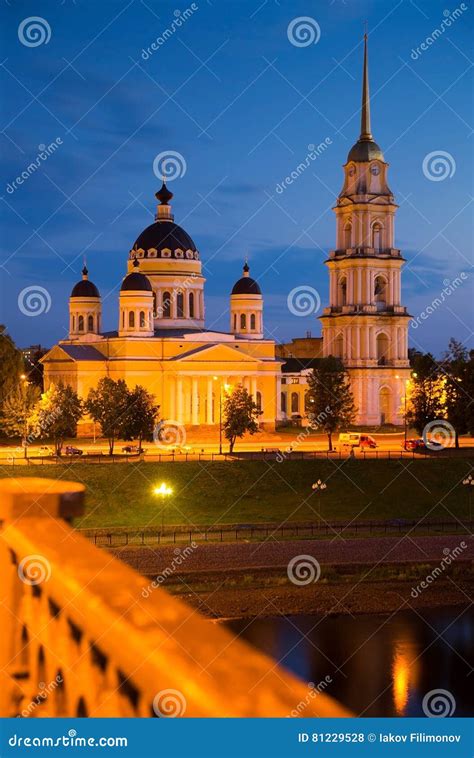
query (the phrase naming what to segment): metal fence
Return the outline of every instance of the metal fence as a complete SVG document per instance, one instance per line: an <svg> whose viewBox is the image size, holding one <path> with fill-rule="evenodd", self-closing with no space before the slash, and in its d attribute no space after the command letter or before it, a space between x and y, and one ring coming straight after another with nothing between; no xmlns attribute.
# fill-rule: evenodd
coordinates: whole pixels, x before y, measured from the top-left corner
<svg viewBox="0 0 474 758"><path fill-rule="evenodd" d="M256 539L306 539L339 535L343 533L352 534L399 534L411 531L420 531L446 533L472 533L473 520L466 521L433 519L425 520L393 519L391 520L341 521L327 522L307 522L279 525L274 523L205 525L201 526L171 526L162 528L148 527L140 529L117 527L106 529L83 529L77 530L98 546L106 547L143 546L154 546L162 544L174 544L198 542L225 542L246 541Z"/></svg>

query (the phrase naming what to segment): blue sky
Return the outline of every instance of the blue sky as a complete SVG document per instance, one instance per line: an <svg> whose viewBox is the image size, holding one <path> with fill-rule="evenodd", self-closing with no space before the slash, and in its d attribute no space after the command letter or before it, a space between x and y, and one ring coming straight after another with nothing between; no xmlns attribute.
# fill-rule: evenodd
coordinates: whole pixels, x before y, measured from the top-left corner
<svg viewBox="0 0 474 758"><path fill-rule="evenodd" d="M264 293L266 331L279 341L320 330L316 315L297 317L288 311L287 295L296 286L314 287L326 303L329 285L323 261L335 242L335 220L331 208L342 185L342 164L358 135L363 22L368 19L373 132L390 165L390 184L399 204L395 241L408 259L403 280L403 301L415 317L425 311L447 283L464 273L461 285L410 336L411 345L440 354L451 335L469 342L472 325L472 51L472 10L462 3L452 3L448 10L462 9L447 27L445 2L436 0L332 0L323 2L292 0L220 1L189 3L61 0L2 4L1 131L2 158L0 280L1 318L20 347L40 342L48 347L67 334L67 297L79 277L85 252L91 277L104 297L104 327L116 329L120 280L125 275L127 255L140 231L152 221L159 182L153 171L154 157L163 152L178 151L185 160L185 174L171 182L175 218L195 240L205 266L207 325L225 330L228 325L228 296L246 255ZM48 311L34 317L25 315L18 306L19 295L26 287L45 288L51 301ZM308 155L308 146L328 140L328 147L293 184L280 193L275 188ZM287 26L302 16L310 17L315 44L291 45ZM32 16L43 18L44 43L31 46L21 43L21 23ZM13 182L39 154L39 147L57 140L58 147L20 187ZM422 170L425 156L442 151L447 177L435 182ZM186 9L193 11L156 51L144 53ZM444 25L444 29L430 46L424 41Z"/></svg>

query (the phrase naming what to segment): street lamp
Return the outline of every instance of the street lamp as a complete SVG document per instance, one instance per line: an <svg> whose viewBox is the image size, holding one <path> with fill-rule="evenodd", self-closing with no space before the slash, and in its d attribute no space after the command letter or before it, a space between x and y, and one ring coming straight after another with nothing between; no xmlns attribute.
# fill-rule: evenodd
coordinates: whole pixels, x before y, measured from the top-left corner
<svg viewBox="0 0 474 758"><path fill-rule="evenodd" d="M407 433L408 429L407 424L407 401L408 389L410 385L410 379L405 379L404 403L404 450L406 450L407 438ZM412 371L411 376L417 379L417 373ZM395 378L400 379L401 377L397 374Z"/></svg>
<svg viewBox="0 0 474 758"><path fill-rule="evenodd" d="M472 488L474 485L474 479L470 473L467 478L463 480L462 484L468 487L469 497L469 521L471 524L472 518Z"/></svg>
<svg viewBox="0 0 474 758"><path fill-rule="evenodd" d="M318 492L318 522L320 526L321 520L321 492L325 490L327 486L320 478L314 483L312 485L312 490Z"/></svg>
<svg viewBox="0 0 474 758"><path fill-rule="evenodd" d="M162 502L162 513L161 511L162 519L162 526L161 530L163 534L164 526L164 521L165 503L166 497L171 495L173 492L172 488L168 486L164 481L158 486L154 487L153 492L154 495L161 496Z"/></svg>
<svg viewBox="0 0 474 758"><path fill-rule="evenodd" d="M19 376L23 384L22 392L23 402L23 412L24 416L23 423L23 440L24 458L27 459L28 457L27 451L28 441L28 398L27 394L28 392L27 387L29 384L27 376L24 373Z"/></svg>

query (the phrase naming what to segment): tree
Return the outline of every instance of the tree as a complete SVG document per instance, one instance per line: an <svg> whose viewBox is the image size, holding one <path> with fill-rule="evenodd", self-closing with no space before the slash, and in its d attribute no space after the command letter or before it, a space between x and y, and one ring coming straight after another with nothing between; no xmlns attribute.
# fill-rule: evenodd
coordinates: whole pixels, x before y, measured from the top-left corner
<svg viewBox="0 0 474 758"><path fill-rule="evenodd" d="M10 391L2 406L2 427L8 437L21 437L24 449L24 457L27 458L27 447L31 437L30 431L31 427L30 418L35 406L38 402L40 398L40 391L36 386L25 381L19 381L16 387Z"/></svg>
<svg viewBox="0 0 474 758"><path fill-rule="evenodd" d="M473 393L474 385L474 353L469 354L466 348L452 337L447 352L444 357L442 366L445 376L445 388L444 407L446 418L455 430L455 446L459 448L459 435L472 432L473 427L474 405Z"/></svg>
<svg viewBox="0 0 474 758"><path fill-rule="evenodd" d="M224 434L229 443L229 452L232 453L237 438L242 437L247 431L252 435L258 431L258 417L261 413L252 397L242 385L237 385L230 393L225 395L223 414L223 428Z"/></svg>
<svg viewBox="0 0 474 758"><path fill-rule="evenodd" d="M20 377L23 371L23 360L21 352L17 349L13 341L7 333L5 326L0 325L0 407L3 405L11 391L18 388Z"/></svg>
<svg viewBox="0 0 474 758"><path fill-rule="evenodd" d="M56 385L52 385L41 397L30 418L30 424L36 437L40 439L48 438L53 440L56 455L60 457L65 439L77 436L77 424L83 413L83 403L71 386L60 383Z"/></svg>
<svg viewBox="0 0 474 758"><path fill-rule="evenodd" d="M412 362L413 369L410 389L409 406L407 412L407 419L420 435L428 423L437 419L444 417L443 397L444 387L444 382L439 365L431 353L415 355Z"/></svg>
<svg viewBox="0 0 474 758"><path fill-rule="evenodd" d="M125 381L121 379L116 381L108 377L100 379L96 389L90 389L85 405L86 410L94 421L99 423L102 435L107 438L109 446L109 455L113 455L115 440L122 433L126 423L129 406L129 392Z"/></svg>
<svg viewBox="0 0 474 758"><path fill-rule="evenodd" d="M312 370L308 377L308 390L306 396L306 401L310 416L310 420L326 432L328 439L328 448L330 452L333 448L332 439L333 433L350 425L354 421L356 410L350 386L348 374L341 361L332 356L321 359L317 367Z"/></svg>
<svg viewBox="0 0 474 758"><path fill-rule="evenodd" d="M141 386L137 385L134 390L128 393L128 408L123 428L121 433L125 440L138 440L140 449L144 439L148 440L152 440L155 426L159 412L160 406L155 403L154 396Z"/></svg>

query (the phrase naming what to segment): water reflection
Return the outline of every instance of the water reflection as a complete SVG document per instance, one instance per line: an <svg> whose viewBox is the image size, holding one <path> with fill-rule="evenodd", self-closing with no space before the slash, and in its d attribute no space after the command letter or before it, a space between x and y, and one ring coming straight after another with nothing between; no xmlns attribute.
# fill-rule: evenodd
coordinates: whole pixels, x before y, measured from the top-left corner
<svg viewBox="0 0 474 758"><path fill-rule="evenodd" d="M375 614L366 615L329 617L307 616L281 617L230 622L231 628L305 680L318 683L330 674L333 682L326 691L358 714L365 716L423 716L421 704L425 694L433 689L442 688L452 692L457 704L455 716L473 715L474 709L470 706L471 680L474 628L474 615L465 609L457 608L422 612L402 611L389 617Z"/></svg>

